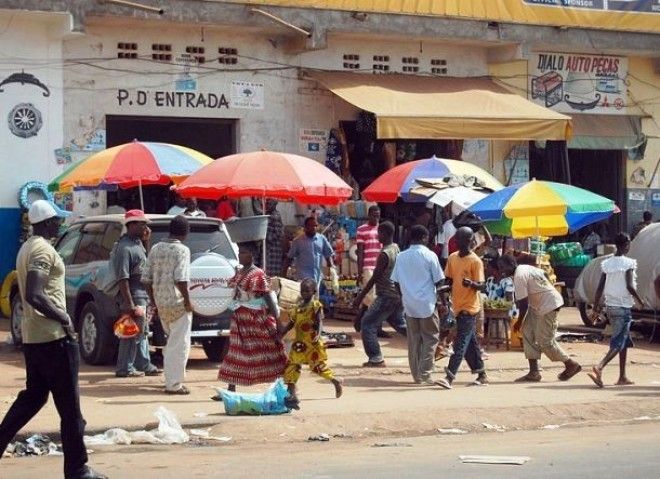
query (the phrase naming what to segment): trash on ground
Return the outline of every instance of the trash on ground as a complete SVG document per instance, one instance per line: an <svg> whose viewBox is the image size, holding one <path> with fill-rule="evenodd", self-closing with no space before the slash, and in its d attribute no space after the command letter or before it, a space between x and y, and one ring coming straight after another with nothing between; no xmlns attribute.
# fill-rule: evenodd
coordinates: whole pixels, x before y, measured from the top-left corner
<svg viewBox="0 0 660 479"><path fill-rule="evenodd" d="M63 454L60 447L47 436L38 434L36 434L23 441L16 441L8 445L5 452L8 457L40 456L45 455L61 455Z"/></svg>
<svg viewBox="0 0 660 479"><path fill-rule="evenodd" d="M217 389L219 395L221 395L223 404L227 415L272 415L288 413L291 410L286 406L285 401L289 393L287 388L282 379L278 378L275 382L274 381L264 393L243 393L233 392L222 389Z"/></svg>
<svg viewBox="0 0 660 479"><path fill-rule="evenodd" d="M210 429L190 429L190 435L198 437L209 440L213 440L221 442L227 442L231 440L231 437L227 437L213 436L210 435Z"/></svg>
<svg viewBox="0 0 660 479"><path fill-rule="evenodd" d="M393 443L375 443L371 446L373 447L412 447L412 444L406 443L395 442Z"/></svg>
<svg viewBox="0 0 660 479"><path fill-rule="evenodd" d="M562 425L555 424L551 424L549 425L545 425L540 428L541 429L551 430L560 428L561 426Z"/></svg>
<svg viewBox="0 0 660 479"><path fill-rule="evenodd" d="M331 436L334 438L346 438L346 439L355 437L351 434L341 433L336 433Z"/></svg>
<svg viewBox="0 0 660 479"><path fill-rule="evenodd" d="M153 413L159 421L158 428L150 431L142 430L129 432L120 428L111 428L104 433L91 436L85 436L84 439L86 446L97 446L121 444L129 445L132 444L182 444L189 441L189 436L182 428L173 412L161 406Z"/></svg>
<svg viewBox="0 0 660 479"><path fill-rule="evenodd" d="M596 343L603 341L604 337L602 333L584 333L562 332L558 332L555 337L557 341L569 343L585 342Z"/></svg>
<svg viewBox="0 0 660 479"><path fill-rule="evenodd" d="M494 430L498 432L502 432L506 431L506 427L501 425L495 425L487 423L482 423L482 426L486 429L490 430Z"/></svg>
<svg viewBox="0 0 660 479"><path fill-rule="evenodd" d="M461 435L466 434L469 432L467 431L462 429L456 428L438 428L437 431L439 434L448 435Z"/></svg>
<svg viewBox="0 0 660 479"><path fill-rule="evenodd" d="M321 433L321 434L314 436L312 436L308 437L308 441L314 441L325 442L330 441L330 436L326 433Z"/></svg>
<svg viewBox="0 0 660 479"><path fill-rule="evenodd" d="M646 421L651 420L653 419L649 416L642 416L638 417L635 417L634 420L637 421Z"/></svg>
<svg viewBox="0 0 660 479"><path fill-rule="evenodd" d="M205 417L209 415L209 413L205 412L195 412L193 415L193 416L198 418Z"/></svg>
<svg viewBox="0 0 660 479"><path fill-rule="evenodd" d="M492 464L515 465L522 465L532 459L526 456L501 456L479 455L460 455L459 458L462 463L485 464Z"/></svg>

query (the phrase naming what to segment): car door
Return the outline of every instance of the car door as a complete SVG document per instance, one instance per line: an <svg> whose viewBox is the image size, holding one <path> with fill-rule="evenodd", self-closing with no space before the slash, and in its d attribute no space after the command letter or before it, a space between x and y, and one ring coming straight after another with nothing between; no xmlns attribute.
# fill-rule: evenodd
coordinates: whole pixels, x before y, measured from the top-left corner
<svg viewBox="0 0 660 479"><path fill-rule="evenodd" d="M74 224L62 235L55 245L55 249L61 257L65 265L65 289L67 309L70 315L72 314L74 307L74 301L75 297L68 281L69 269L74 257L79 243L82 237L83 224Z"/></svg>

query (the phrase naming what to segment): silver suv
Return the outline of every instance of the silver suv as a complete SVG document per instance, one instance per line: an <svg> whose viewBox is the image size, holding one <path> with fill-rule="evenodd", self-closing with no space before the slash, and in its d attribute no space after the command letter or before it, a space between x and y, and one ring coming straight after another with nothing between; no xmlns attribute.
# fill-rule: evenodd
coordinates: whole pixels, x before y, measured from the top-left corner
<svg viewBox="0 0 660 479"><path fill-rule="evenodd" d="M67 309L75 324L79 334L81 356L89 364L105 364L114 360L117 348L117 340L113 332L113 325L119 314L118 297L110 297L98 288L98 279L107 269L110 252L124 230L122 215L106 215L79 219L73 222L62 236L56 241L55 247L66 265L65 281L66 285ZM209 360L220 362L227 351L230 322L230 313L227 308L233 292L226 284L238 265L236 244L232 242L226 227L222 221L214 218L190 217L190 233L185 243L191 249L191 300L193 308L192 342L201 344ZM159 242L168 235L171 215L147 215L150 220L149 226L152 231L152 244ZM15 344L20 344L20 329L21 307L18 295L14 295L12 303L11 329ZM164 346L162 336L158 334L159 321L155 318L152 339L155 346Z"/></svg>

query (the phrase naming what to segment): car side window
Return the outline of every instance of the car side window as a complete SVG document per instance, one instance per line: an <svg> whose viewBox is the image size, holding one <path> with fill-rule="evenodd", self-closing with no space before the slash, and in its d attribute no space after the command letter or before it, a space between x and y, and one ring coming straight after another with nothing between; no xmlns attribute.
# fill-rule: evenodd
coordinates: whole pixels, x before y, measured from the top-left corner
<svg viewBox="0 0 660 479"><path fill-rule="evenodd" d="M65 264L66 265L71 263L78 244L82 235L82 226L76 225L68 229L56 244L56 249Z"/></svg>
<svg viewBox="0 0 660 479"><path fill-rule="evenodd" d="M104 237L108 223L86 223L83 229L83 234L73 260L73 264L83 264L95 261L100 261L109 259L110 252L112 245L109 248L104 242Z"/></svg>

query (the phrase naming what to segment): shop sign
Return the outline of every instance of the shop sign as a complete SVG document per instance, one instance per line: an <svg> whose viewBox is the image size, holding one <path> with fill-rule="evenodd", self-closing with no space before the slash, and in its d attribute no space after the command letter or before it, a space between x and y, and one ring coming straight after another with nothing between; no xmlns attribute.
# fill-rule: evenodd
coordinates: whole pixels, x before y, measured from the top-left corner
<svg viewBox="0 0 660 479"><path fill-rule="evenodd" d="M123 107L137 106L140 107L175 108L202 109L229 109L229 102L224 93L179 91L159 91L118 89L116 97L118 106Z"/></svg>
<svg viewBox="0 0 660 479"><path fill-rule="evenodd" d="M525 4L552 6L570 9L584 9L629 12L652 13L656 13L660 12L660 0L524 0Z"/></svg>
<svg viewBox="0 0 660 479"><path fill-rule="evenodd" d="M231 85L231 93L230 98L232 107L242 109L264 109L264 84L262 83L243 81L233 81Z"/></svg>
<svg viewBox="0 0 660 479"><path fill-rule="evenodd" d="M314 153L320 153L326 150L329 132L327 130L319 129L300 129L300 151L307 154Z"/></svg>
<svg viewBox="0 0 660 479"><path fill-rule="evenodd" d="M530 76L530 86L529 90L532 101L545 107L564 113L626 114L626 87L624 83L628 68L627 58L607 55L588 55L569 53L535 53L529 61Z"/></svg>
<svg viewBox="0 0 660 479"><path fill-rule="evenodd" d="M642 202L646 200L645 194L641 192L634 191L630 191L628 196L630 201L638 201Z"/></svg>
<svg viewBox="0 0 660 479"><path fill-rule="evenodd" d="M660 205L660 193L653 193L652 196L652 204L655 206Z"/></svg>

